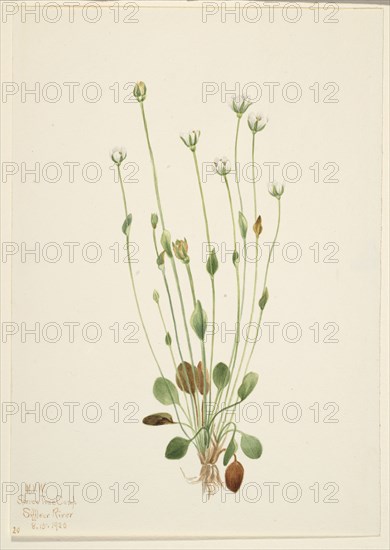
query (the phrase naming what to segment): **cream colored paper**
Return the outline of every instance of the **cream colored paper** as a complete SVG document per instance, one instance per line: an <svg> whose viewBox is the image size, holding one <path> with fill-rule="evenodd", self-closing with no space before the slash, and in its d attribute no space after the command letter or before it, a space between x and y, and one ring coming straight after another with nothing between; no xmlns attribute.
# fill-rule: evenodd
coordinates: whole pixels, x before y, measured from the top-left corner
<svg viewBox="0 0 390 550"><path fill-rule="evenodd" d="M10 431L10 468L3 491L19 490L7 497L6 536L18 540L94 538L121 539L341 537L378 537L381 533L381 475L380 412L381 260L383 189L383 107L385 8L346 5L317 12L305 4L289 11L263 6L261 19L255 22L256 8L243 5L230 12L215 3L130 3L118 11L114 4L102 3L86 12L75 6L71 23L69 5L56 12L53 6L40 10L40 23L19 11L3 22L13 67L3 78L3 98L12 139L3 156L2 182L5 198L2 267L12 287L12 295L5 294L3 324L6 393L2 427ZM130 290L122 235L123 208L109 153L114 145L124 145L128 152L128 203L133 216L132 240L136 245L134 270L146 320L168 377L173 375L152 295L154 287L163 295L162 282L154 261L149 216L156 208L151 170L138 106L131 98L132 83L140 78L148 84L146 107L167 223L174 239L187 237L194 258L200 255L204 231L192 158L178 137L183 129L202 129L197 155L203 164L220 155L233 156L235 118L227 103L233 90L259 97L256 106L269 115L269 124L257 141L257 159L263 169L259 194L264 226L263 242L271 242L276 220L276 202L267 192L270 162L276 162L275 180L300 178L286 184L281 230L270 275L270 298L265 317L267 325L254 355L253 367L261 378L239 420L241 429L260 438L265 451L259 461L245 459L244 488L235 496L225 490L205 502L198 485L189 485L182 475L197 476L201 465L192 451L181 462L164 459L166 443L179 432L176 426L149 427L142 424L142 417L165 408L153 398L152 385L158 375L145 341ZM205 175L204 185L214 242L231 250L230 220L223 186L218 176ZM227 257L217 281L219 326L215 360L225 360L233 338L223 333L234 303L234 272ZM63 499L58 505L22 501L19 488L52 482L60 486ZM209 282L202 263L193 261L198 290L209 307ZM239 149L246 167L250 161L250 134L244 118ZM39 404L38 422L22 412ZM250 203L250 180L243 178L244 197ZM67 502L71 482L75 484L75 504ZM74 404L74 422L69 421L70 402ZM96 488L102 497L91 504ZM27 331L35 326L38 341ZM96 407L102 419L92 421ZM49 421L59 410L59 422ZM270 323L276 323L273 342Z"/></svg>

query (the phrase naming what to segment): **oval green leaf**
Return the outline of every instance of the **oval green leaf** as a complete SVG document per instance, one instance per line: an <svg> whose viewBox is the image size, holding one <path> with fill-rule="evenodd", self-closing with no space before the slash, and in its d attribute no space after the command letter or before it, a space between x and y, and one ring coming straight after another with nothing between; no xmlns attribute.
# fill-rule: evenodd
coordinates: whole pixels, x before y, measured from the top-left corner
<svg viewBox="0 0 390 550"><path fill-rule="evenodd" d="M185 456L187 452L190 442L190 440L179 437L174 437L169 443L167 447L165 453L165 458L170 459L176 460L181 458Z"/></svg>
<svg viewBox="0 0 390 550"><path fill-rule="evenodd" d="M242 383L238 389L238 395L242 401L247 398L250 393L252 392L256 385L259 377L257 373L251 372L245 375L243 379Z"/></svg>
<svg viewBox="0 0 390 550"><path fill-rule="evenodd" d="M160 377L156 379L156 380L153 386L153 393L158 401L165 405L179 404L179 397L177 389L171 381L165 378Z"/></svg>
<svg viewBox="0 0 390 550"><path fill-rule="evenodd" d="M260 442L256 437L245 434L242 434L241 441L241 448L246 456L252 459L257 459L261 457L262 451L262 446Z"/></svg>
<svg viewBox="0 0 390 550"><path fill-rule="evenodd" d="M237 444L233 436L225 452L223 460L223 465L226 466L229 462L234 454L237 450Z"/></svg>
<svg viewBox="0 0 390 550"><path fill-rule="evenodd" d="M226 387L229 382L230 378L230 373L229 369L226 364L225 364L221 362L214 367L213 372L213 379L214 383L218 389L218 390L222 390L225 386Z"/></svg>

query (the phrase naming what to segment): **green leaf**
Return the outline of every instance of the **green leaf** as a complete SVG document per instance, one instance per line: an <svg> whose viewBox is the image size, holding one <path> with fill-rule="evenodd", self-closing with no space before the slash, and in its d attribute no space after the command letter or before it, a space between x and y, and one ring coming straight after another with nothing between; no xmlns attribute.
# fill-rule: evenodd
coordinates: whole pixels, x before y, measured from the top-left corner
<svg viewBox="0 0 390 550"><path fill-rule="evenodd" d="M171 235L169 231L168 230L164 230L161 237L161 244L165 252L167 253L168 257L172 257L173 255L171 245Z"/></svg>
<svg viewBox="0 0 390 550"><path fill-rule="evenodd" d="M215 249L213 248L207 260L206 267L207 270L209 274L213 277L217 271L219 266L217 256L215 252Z"/></svg>
<svg viewBox="0 0 390 550"><path fill-rule="evenodd" d="M261 310L264 310L266 304L267 304L269 297L269 295L268 288L266 287L263 292L262 296L259 301L259 305Z"/></svg>
<svg viewBox="0 0 390 550"><path fill-rule="evenodd" d="M243 213L240 210L239 215L239 222L240 232L243 239L245 239L247 234L248 224L247 220Z"/></svg>
<svg viewBox="0 0 390 550"><path fill-rule="evenodd" d="M128 214L128 215L123 223L122 228L122 232L127 236L129 236L130 229L132 221L132 214Z"/></svg>
<svg viewBox="0 0 390 550"><path fill-rule="evenodd" d="M252 459L257 459L261 457L262 451L262 446L260 442L256 437L245 434L242 434L241 441L241 448L246 456Z"/></svg>
<svg viewBox="0 0 390 550"><path fill-rule="evenodd" d="M153 393L158 401L165 405L179 404L179 397L177 389L171 381L165 378L160 377L156 379L156 380L153 386Z"/></svg>
<svg viewBox="0 0 390 550"><path fill-rule="evenodd" d="M221 362L214 367L213 372L213 379L214 383L218 389L218 390L222 390L225 386L226 387L229 382L230 378L230 373L229 369L226 364L225 364Z"/></svg>
<svg viewBox="0 0 390 550"><path fill-rule="evenodd" d="M207 316L205 312L202 308L200 301L198 300L195 307L194 311L191 316L190 322L193 329L197 335L200 340L203 340L204 338L207 326Z"/></svg>
<svg viewBox="0 0 390 550"><path fill-rule="evenodd" d="M172 340L171 336L169 332L167 332L165 338L165 342L167 346L171 346L172 342Z"/></svg>
<svg viewBox="0 0 390 550"><path fill-rule="evenodd" d="M247 398L250 393L252 392L256 385L259 377L257 373L251 372L245 375L241 384L239 388L238 389L238 395L242 401Z"/></svg>
<svg viewBox="0 0 390 550"><path fill-rule="evenodd" d="M229 462L234 454L237 450L238 447L236 442L234 436L233 436L225 452L223 460L223 465L226 466Z"/></svg>
<svg viewBox="0 0 390 550"><path fill-rule="evenodd" d="M156 426L164 425L169 424L175 424L172 417L169 413L155 413L144 418L142 422L147 425Z"/></svg>
<svg viewBox="0 0 390 550"><path fill-rule="evenodd" d="M165 454L166 459L172 459L176 460L181 458L185 456L187 452L190 442L191 441L180 437L174 437L169 443L166 449Z"/></svg>

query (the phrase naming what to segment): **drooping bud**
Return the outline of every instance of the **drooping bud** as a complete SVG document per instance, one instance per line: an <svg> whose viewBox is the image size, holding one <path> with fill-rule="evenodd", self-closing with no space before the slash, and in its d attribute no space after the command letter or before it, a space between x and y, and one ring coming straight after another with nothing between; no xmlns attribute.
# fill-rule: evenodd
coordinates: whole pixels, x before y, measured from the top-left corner
<svg viewBox="0 0 390 550"><path fill-rule="evenodd" d="M238 118L241 118L242 116L253 102L248 98L245 96L241 95L236 97L231 100L230 105L232 109L237 115Z"/></svg>
<svg viewBox="0 0 390 550"><path fill-rule="evenodd" d="M214 276L218 269L218 261L216 253L214 248L212 248L212 249L206 263L206 268L211 277L215 277Z"/></svg>
<svg viewBox="0 0 390 550"><path fill-rule="evenodd" d="M161 237L161 243L164 250L170 258L174 255L172 253L171 242L171 235L169 231L168 230L164 230Z"/></svg>
<svg viewBox="0 0 390 550"><path fill-rule="evenodd" d="M165 269L165 251L162 251L158 256L156 261L157 263L158 268L162 271Z"/></svg>
<svg viewBox="0 0 390 550"><path fill-rule="evenodd" d="M158 215L156 213L152 213L151 218L151 224L153 229L156 229L158 222Z"/></svg>
<svg viewBox="0 0 390 550"><path fill-rule="evenodd" d="M177 369L176 378L176 383L180 390L184 391L187 393L194 395L196 391L197 385L197 373L196 369L192 367L192 365L187 362L184 362L179 365Z"/></svg>
<svg viewBox="0 0 390 550"><path fill-rule="evenodd" d="M227 488L231 491L235 493L239 490L243 480L244 474L244 469L241 463L237 461L235 454L234 457L234 461L226 468L225 473L225 481Z"/></svg>
<svg viewBox="0 0 390 550"><path fill-rule="evenodd" d="M122 162L126 159L127 155L127 150L123 147L116 147L112 149L111 154L111 158L113 162L119 166L120 166Z"/></svg>
<svg viewBox="0 0 390 550"><path fill-rule="evenodd" d="M177 259L181 261L185 264L187 264L191 261L188 255L188 244L186 239L183 240L176 240L176 241L173 245L173 250L175 255Z"/></svg>
<svg viewBox="0 0 390 550"><path fill-rule="evenodd" d="M273 196L279 200L283 194L285 189L284 184L279 184L278 183L270 185L269 189L269 193Z"/></svg>
<svg viewBox="0 0 390 550"><path fill-rule="evenodd" d="M267 124L268 122L268 118L264 115L260 113L250 113L248 117L248 125L253 134L254 134L263 130Z"/></svg>
<svg viewBox="0 0 390 550"><path fill-rule="evenodd" d="M180 134L180 138L183 142L191 151L195 151L196 150L196 146L199 140L200 134L200 130L193 130L185 133Z"/></svg>
<svg viewBox="0 0 390 550"><path fill-rule="evenodd" d="M259 306L262 311L263 311L268 301L269 298L269 294L267 286L264 290L262 295L259 301Z"/></svg>
<svg viewBox="0 0 390 550"><path fill-rule="evenodd" d="M231 170L231 167L230 162L226 157L222 157L220 158L216 158L214 161L214 166L217 173L222 176L226 176Z"/></svg>
<svg viewBox="0 0 390 550"><path fill-rule="evenodd" d="M205 377L204 374L203 364L201 360L197 366L197 373L196 380L198 389L200 393L200 394L204 395L205 385L206 387L206 395L207 395L210 389L210 378L209 373L207 368L206 370ZM206 376L206 381L205 379Z"/></svg>
<svg viewBox="0 0 390 550"><path fill-rule="evenodd" d="M134 85L133 94L135 98L136 98L138 102L142 102L145 100L146 96L146 86L144 82L140 81Z"/></svg>
<svg viewBox="0 0 390 550"><path fill-rule="evenodd" d="M260 215L259 215L254 225L253 224L253 229L257 239L260 235L261 234L263 229L262 224L262 219Z"/></svg>

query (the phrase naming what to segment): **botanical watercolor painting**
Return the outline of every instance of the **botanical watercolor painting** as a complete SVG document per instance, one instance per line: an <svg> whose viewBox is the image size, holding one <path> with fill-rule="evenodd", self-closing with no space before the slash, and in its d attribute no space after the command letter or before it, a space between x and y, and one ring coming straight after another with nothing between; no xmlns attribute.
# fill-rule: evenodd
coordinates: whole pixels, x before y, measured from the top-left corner
<svg viewBox="0 0 390 550"><path fill-rule="evenodd" d="M261 459L263 449L259 437L242 432L228 414L242 403L257 387L260 372L250 370L265 309L270 298L269 281L271 258L279 234L284 184L272 183L267 191L276 199L277 219L273 241L263 266L258 251L266 213L260 211L257 188L259 184L255 176L256 137L267 128L268 120L263 114L249 111L252 101L241 95L231 101L231 111L237 118L233 137L234 157L232 162L226 157L215 158L214 172L226 189L226 205L231 217L232 260L221 266L214 247L210 230L209 209L205 199L197 152L201 136L199 128L179 136L192 159L194 179L199 191L207 253L207 257L204 267L208 272L210 284L210 296L198 296L191 266L195 262L202 262L202 258L192 258L191 244L185 239L172 240L160 195L159 179L145 106L147 95L147 85L141 81L135 84L133 92L140 109L153 179L157 210L150 216L151 244L155 250L156 269L161 275L161 289L150 289L161 321L161 338L165 340L167 357L158 356L144 319L144 312L150 303L137 290L130 253L130 240L133 217L128 208L128 199L131 189L125 188L121 166L127 155L126 148L114 148L111 157L117 169L124 209L124 220L122 228L126 240L127 258L131 286L140 321L158 373L153 385L153 395L159 403L170 409L151 413L142 420L149 428L175 424L180 432L168 442L164 457L169 460L181 460L190 450L196 453L200 462L200 474L194 477L185 477L189 483L200 483L204 494L209 498L224 486L234 493L239 490L244 478L243 455L251 460ZM235 302L231 309L235 326L235 335L232 349L226 349L224 361L215 355L215 324L218 318L216 307L216 294L218 290L218 277L223 277L222 269L232 269L235 273ZM240 186L239 161L239 135L244 130L252 133L251 152L252 196L250 201L244 201ZM253 341L242 337L241 329L245 321L256 326L256 336ZM246 245L255 241L255 262L247 262ZM253 286L247 285L247 269L254 268ZM186 311L185 292L191 293L192 311ZM190 335L192 330L198 342L198 350L194 347ZM207 326L212 326L210 343L206 342ZM244 252L242 260L238 251L240 238ZM177 293L179 310L174 306L173 293ZM184 338L179 336L179 325L184 328ZM241 127L244 115L247 119L246 129ZM172 276L174 284L168 279L168 270ZM225 470L223 475L219 472L222 465ZM168 372L168 360L172 364Z"/></svg>

